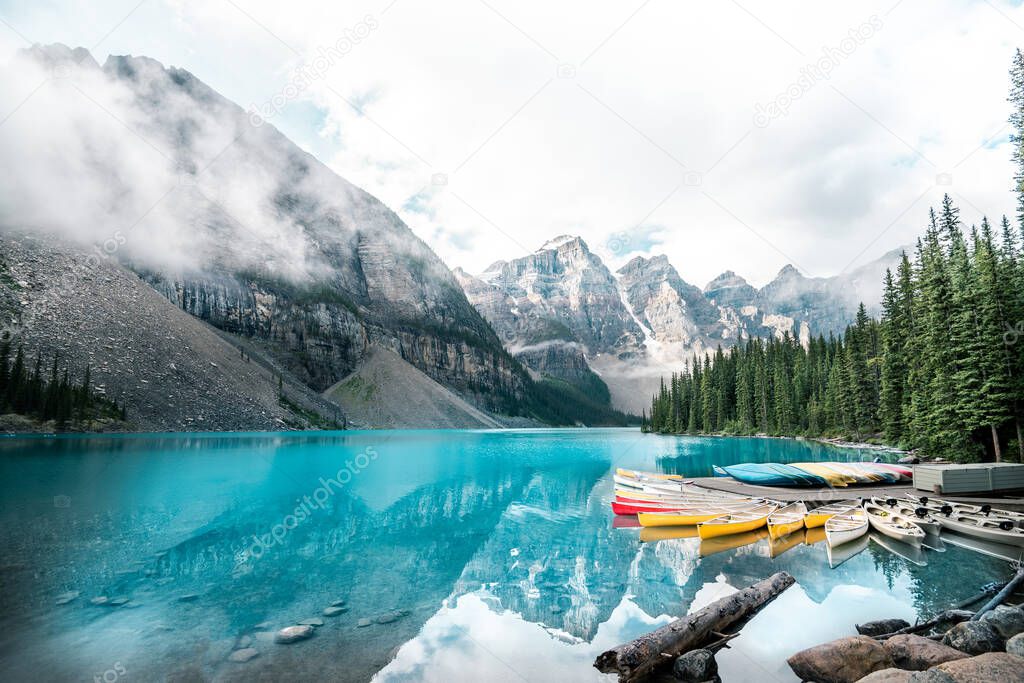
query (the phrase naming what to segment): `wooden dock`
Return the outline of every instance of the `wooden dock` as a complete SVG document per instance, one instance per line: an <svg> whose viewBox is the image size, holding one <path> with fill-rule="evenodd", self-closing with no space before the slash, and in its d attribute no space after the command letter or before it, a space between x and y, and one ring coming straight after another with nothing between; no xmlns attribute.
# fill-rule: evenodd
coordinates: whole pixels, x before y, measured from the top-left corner
<svg viewBox="0 0 1024 683"><path fill-rule="evenodd" d="M927 495L923 492L915 490L910 483L867 485L856 485L843 488L817 487L781 487L746 484L728 477L702 477L691 479L696 485L709 489L742 495L769 498L786 502L802 500L815 507L833 501L877 496L902 498L908 493L916 496ZM1024 496L986 496L976 495L946 494L937 497L947 500L981 505L989 504L995 507L1024 512Z"/></svg>

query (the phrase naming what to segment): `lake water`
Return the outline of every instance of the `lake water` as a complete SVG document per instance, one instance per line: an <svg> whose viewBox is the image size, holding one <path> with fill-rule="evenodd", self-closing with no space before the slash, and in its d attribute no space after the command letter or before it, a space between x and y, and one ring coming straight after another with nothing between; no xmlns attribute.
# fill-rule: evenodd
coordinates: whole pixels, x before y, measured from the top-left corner
<svg viewBox="0 0 1024 683"><path fill-rule="evenodd" d="M798 649L854 632L853 624L875 618L929 615L1010 574L1008 562L950 545L909 560L874 542L832 570L824 543L800 536L776 547L754 535L747 546L702 545L697 538L642 539L638 528L615 528L609 504L614 496L611 473L616 466L708 476L712 463L873 459L873 454L791 440L665 437L615 430L411 431L255 434L201 434L0 439L0 680L63 681L328 681L540 681L615 680L591 668L596 654L780 570L789 571L799 582L754 618L718 659L724 680L795 681L784 660ZM272 643L272 630L315 616L340 599L348 611L325 620L310 640L288 645ZM245 664L226 660L240 639L250 640L260 655Z"/></svg>

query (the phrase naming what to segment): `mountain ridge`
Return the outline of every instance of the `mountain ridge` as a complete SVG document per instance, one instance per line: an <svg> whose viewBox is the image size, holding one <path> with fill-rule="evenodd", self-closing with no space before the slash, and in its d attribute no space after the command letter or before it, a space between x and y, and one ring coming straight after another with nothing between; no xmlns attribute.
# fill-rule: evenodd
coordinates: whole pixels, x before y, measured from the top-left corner
<svg viewBox="0 0 1024 683"><path fill-rule="evenodd" d="M609 386L615 407L639 413L664 374L680 369L694 357L713 352L719 345L727 349L746 338L789 335L807 343L812 336L840 333L853 318L862 299L871 311L878 311L884 267L894 267L902 250L898 249L856 269L830 277L806 277L793 264L785 264L771 281L758 289L729 269L700 288L682 279L666 254L633 257L613 274L579 235L560 235L528 255L493 264L479 278L457 268L456 275L467 296L496 331L510 353L516 354L541 340L546 343L545 372L556 373L559 362L550 349L561 346L563 371L576 366L581 352L588 365ZM597 321L605 334L595 335L595 317L581 302L600 294L606 316ZM540 259L553 265L539 277L535 266ZM537 360L522 358L527 367L539 372ZM617 301L607 294L614 288L618 293Z"/></svg>

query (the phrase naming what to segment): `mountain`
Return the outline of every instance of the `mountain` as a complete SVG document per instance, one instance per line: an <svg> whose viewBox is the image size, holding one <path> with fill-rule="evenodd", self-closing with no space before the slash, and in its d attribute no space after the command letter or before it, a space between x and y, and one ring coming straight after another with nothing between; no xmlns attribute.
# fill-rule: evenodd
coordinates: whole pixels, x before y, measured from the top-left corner
<svg viewBox="0 0 1024 683"><path fill-rule="evenodd" d="M635 257L613 274L579 237L561 236L527 257L494 264L477 278L459 269L455 274L471 302L499 334L507 349L533 370L561 377L569 383L588 376L579 364L581 357L608 388L615 408L640 413L663 377L692 359L750 338L791 335L806 343L813 335L839 333L852 321L860 301L877 314L885 268L894 268L900 256L899 249L853 271L829 278L807 278L789 264L770 282L759 290L732 271L726 271L701 289L685 281L665 256Z"/></svg>
<svg viewBox="0 0 1024 683"><path fill-rule="evenodd" d="M22 143L33 121L16 119L0 131L0 145L11 166L25 170L0 191L0 225L6 233L32 226L33 233L90 247L112 268L132 271L177 309L208 325L200 328L246 350L279 377L288 377L314 393L327 391L347 377L415 377L416 386L436 382L435 395L453 391L452 399L495 414L526 415L548 421L570 421L558 390L537 381L505 351L503 342L468 299L453 273L390 209L366 192L344 180L273 128L248 114L188 72L145 57L110 56L101 67L85 49L52 44L28 49L2 75L10 83L53 73L37 109L46 113L52 145ZM570 319L601 319L607 297L617 297L613 278L585 248L562 245L559 256L534 254L530 267L539 281L570 268L582 275L575 289L583 299L555 307ZM614 345L628 320L617 320L578 329L586 344ZM160 314L144 321L127 305L123 328L159 325ZM268 428L263 416L248 423L240 416L235 428ZM336 403L326 401L326 412L345 420ZM391 374L379 372L379 358L387 358ZM178 342L190 348L195 340L189 331ZM513 280L516 267L494 274ZM85 305L74 314L87 319L91 311ZM549 293L574 299L572 291ZM30 329L15 337L34 339ZM139 406L129 403L128 412L137 414Z"/></svg>

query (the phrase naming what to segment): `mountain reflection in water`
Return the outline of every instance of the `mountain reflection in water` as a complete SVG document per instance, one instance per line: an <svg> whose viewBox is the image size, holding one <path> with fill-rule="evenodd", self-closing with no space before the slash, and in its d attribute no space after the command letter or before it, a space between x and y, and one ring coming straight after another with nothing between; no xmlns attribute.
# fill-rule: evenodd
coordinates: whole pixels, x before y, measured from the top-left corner
<svg viewBox="0 0 1024 683"><path fill-rule="evenodd" d="M946 607L1009 572L1006 561L949 544L943 553L925 551L926 566L917 566L874 542L832 570L825 546L809 534L772 543L762 534L703 542L685 530L616 528L610 509L614 466L703 474L714 464L773 460L870 459L868 454L790 440L677 438L641 435L635 430L513 430L496 432L434 431L32 438L0 440L3 562L0 571L0 680L88 680L119 663L137 680L187 679L202 680L572 680L605 679L591 665L595 654L781 569L792 573L799 583L760 613L718 658L725 678L754 675L793 681L784 657L799 648L853 632L853 623L881 617L914 618ZM319 614L337 600L345 600L346 613L326 618L310 640L286 646L272 643L272 631ZM226 660L239 638L251 639L260 656L244 664ZM124 605L91 605L89 599L102 596ZM79 596L60 606L57 597L71 592Z"/></svg>

